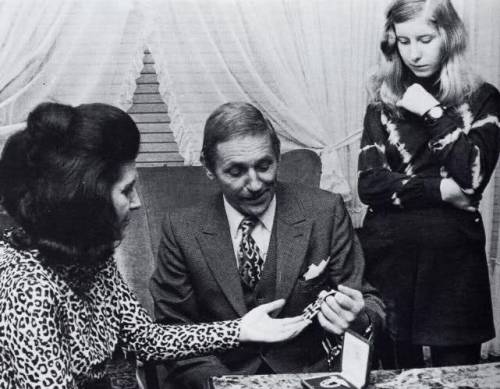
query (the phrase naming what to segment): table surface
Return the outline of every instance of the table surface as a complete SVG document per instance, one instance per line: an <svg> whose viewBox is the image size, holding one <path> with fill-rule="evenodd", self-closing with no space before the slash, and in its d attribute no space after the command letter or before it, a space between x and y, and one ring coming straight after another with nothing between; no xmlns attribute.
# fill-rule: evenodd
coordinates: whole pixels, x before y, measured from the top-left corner
<svg viewBox="0 0 500 389"><path fill-rule="evenodd" d="M385 370L372 371L370 375L370 384L366 387L372 389L378 388L382 389L411 388L428 389L444 388L448 389L455 388L459 389L476 388L500 389L500 363L487 363L475 365L438 368L432 368L401 370ZM325 373L313 373L309 374L287 374L265 375L241 376L231 375L213 378L214 389L303 389L300 382L301 378L317 376Z"/></svg>

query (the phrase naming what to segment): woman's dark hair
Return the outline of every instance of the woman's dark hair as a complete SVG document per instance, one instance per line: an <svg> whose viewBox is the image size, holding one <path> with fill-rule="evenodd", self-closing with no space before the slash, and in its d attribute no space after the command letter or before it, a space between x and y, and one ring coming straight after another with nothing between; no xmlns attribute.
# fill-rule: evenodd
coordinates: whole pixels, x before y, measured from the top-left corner
<svg viewBox="0 0 500 389"><path fill-rule="evenodd" d="M280 141L270 121L264 117L260 110L251 104L244 102L229 102L220 106L211 113L206 122L204 129L204 136L202 150L202 161L208 170L214 172L217 155L217 145L234 138L251 135L268 135L271 142L273 151L278 160L280 156Z"/></svg>
<svg viewBox="0 0 500 389"><path fill-rule="evenodd" d="M113 252L117 241L121 239L122 229L111 198L111 188L119 180L123 164L136 160L141 137L135 124L128 114L118 108L104 104L84 104L77 107L54 103L42 103L29 114L26 128L10 137L5 145L0 162L0 191L3 205L7 211L24 230L32 246L38 249L49 264L77 264L92 268L100 268Z"/></svg>

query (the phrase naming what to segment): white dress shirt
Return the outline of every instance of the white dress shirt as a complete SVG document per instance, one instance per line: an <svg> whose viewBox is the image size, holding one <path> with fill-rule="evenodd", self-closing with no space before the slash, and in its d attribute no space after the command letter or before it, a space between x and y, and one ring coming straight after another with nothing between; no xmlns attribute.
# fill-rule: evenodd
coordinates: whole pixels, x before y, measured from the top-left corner
<svg viewBox="0 0 500 389"><path fill-rule="evenodd" d="M276 205L276 196L274 196L265 212L257 218L259 219L251 234L259 249L259 251L264 261L266 260L275 215ZM232 242L237 265L238 267L238 251L241 240L242 231L238 228L245 216L235 209L223 195L224 202L224 206L229 225Z"/></svg>

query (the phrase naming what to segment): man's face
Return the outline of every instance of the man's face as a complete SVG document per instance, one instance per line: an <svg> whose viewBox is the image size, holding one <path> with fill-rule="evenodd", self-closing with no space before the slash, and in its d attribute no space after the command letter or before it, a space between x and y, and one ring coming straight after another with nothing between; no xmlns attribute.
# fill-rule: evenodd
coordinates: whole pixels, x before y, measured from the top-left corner
<svg viewBox="0 0 500 389"><path fill-rule="evenodd" d="M234 138L217 145L215 166L212 174L217 181L227 201L237 210L245 215L258 217L267 209L274 195L278 168L278 160L273 151L270 137L266 135L248 135Z"/></svg>

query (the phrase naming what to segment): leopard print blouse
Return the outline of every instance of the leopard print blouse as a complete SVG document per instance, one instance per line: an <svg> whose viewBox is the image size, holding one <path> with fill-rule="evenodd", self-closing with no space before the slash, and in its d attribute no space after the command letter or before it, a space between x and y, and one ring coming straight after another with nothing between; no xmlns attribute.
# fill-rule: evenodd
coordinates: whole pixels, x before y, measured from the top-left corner
<svg viewBox="0 0 500 389"><path fill-rule="evenodd" d="M117 346L121 346L124 350L134 352L140 360L176 359L228 349L238 346L239 330L239 320L197 325L161 325L153 323L146 311L141 307L117 270L115 261L111 258L95 278L84 297L77 296L60 275L41 265L38 250L19 250L9 242L9 237L6 233L0 241L0 385L1 389L22 388L78 388L79 383L92 379L102 378L106 362Z"/></svg>

